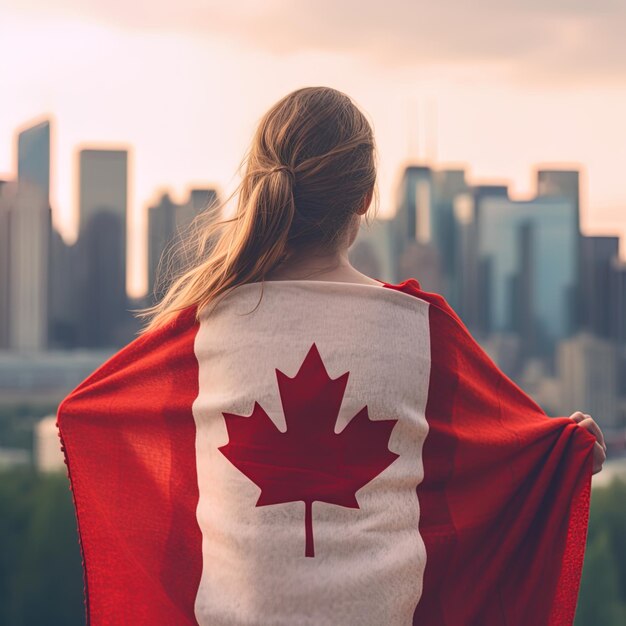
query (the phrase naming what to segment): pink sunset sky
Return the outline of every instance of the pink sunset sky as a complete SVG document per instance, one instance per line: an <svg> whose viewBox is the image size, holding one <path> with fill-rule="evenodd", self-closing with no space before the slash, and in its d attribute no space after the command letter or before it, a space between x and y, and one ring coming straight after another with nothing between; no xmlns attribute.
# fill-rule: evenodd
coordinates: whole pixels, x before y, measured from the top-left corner
<svg viewBox="0 0 626 626"><path fill-rule="evenodd" d="M306 85L328 85L348 93L367 114L376 132L379 156L380 215L393 214L398 175L408 160L426 160L436 167L466 166L470 182L509 182L514 198L532 195L536 166L573 166L582 168L582 229L586 234L620 234L626 257L626 4L623 0L494 0L452 1L389 0L385 2L316 0L208 2L194 1L0 0L0 177L15 176L15 131L46 116L53 120L51 192L55 223L68 243L74 241L77 213L77 151L84 146L128 147L131 151L129 202L129 292L137 296L145 290L146 208L166 189L181 201L191 185L215 185L224 196L237 185L237 168L260 116L271 104L291 90Z"/></svg>

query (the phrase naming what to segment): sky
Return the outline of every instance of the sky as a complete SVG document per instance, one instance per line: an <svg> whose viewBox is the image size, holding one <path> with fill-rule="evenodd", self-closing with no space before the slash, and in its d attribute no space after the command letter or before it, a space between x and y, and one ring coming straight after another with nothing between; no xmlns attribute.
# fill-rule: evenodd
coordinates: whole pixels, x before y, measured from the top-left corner
<svg viewBox="0 0 626 626"><path fill-rule="evenodd" d="M398 177L407 162L428 162L436 167L467 167L470 182L509 182L513 198L532 196L536 167L579 167L582 171L581 226L585 234L621 234L622 256L626 259L626 37L626 3L622 0L440 0L431 3L420 0L262 0L219 1L165 0L0 0L0 178L15 176L15 131L47 117L52 120L52 199L54 223L69 244L75 239L77 224L77 153L84 146L128 148L130 152L128 292L137 296L145 291L145 232L148 208L165 190L182 202L190 186L216 186L225 197L237 186L237 169L260 117L274 102L295 88L310 85L329 85L350 95L372 123L378 145L380 216L393 214Z"/></svg>

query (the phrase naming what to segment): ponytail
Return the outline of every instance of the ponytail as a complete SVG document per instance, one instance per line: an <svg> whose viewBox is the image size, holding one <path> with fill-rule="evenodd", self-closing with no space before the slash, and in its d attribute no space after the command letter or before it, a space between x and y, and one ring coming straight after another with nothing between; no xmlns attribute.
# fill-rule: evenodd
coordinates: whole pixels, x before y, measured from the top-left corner
<svg viewBox="0 0 626 626"><path fill-rule="evenodd" d="M196 304L196 320L207 304L216 305L230 290L240 284L262 281L267 274L309 243L328 244L335 241L352 218L358 205L374 186L376 177L373 137L369 123L347 96L333 89L320 87L300 89L282 99L261 120L250 149L240 166L248 165L239 187L224 202L213 205L195 217L174 253L187 258L179 275L172 280L162 299L153 306L133 311L140 318L149 318L149 323L139 331L145 333L168 323L183 309ZM224 208L236 194L239 194L235 216L229 219L219 219Z"/></svg>
<svg viewBox="0 0 626 626"><path fill-rule="evenodd" d="M239 284L259 281L287 256L287 241L295 211L293 187L294 176L288 166L279 166L271 170L250 175L240 185L240 200L235 218L215 222L215 215L223 209L225 202L213 207L198 216L191 224L200 240L194 244L193 235L184 238L180 252L189 247L198 247L204 251L208 249L212 237L221 229L221 235L208 258L202 263L185 271L175 280L162 300L154 306L140 311L138 317L145 317L155 312L150 323L142 332L147 332L173 318L177 313L192 304L197 304L200 310L212 300L214 305L232 288ZM193 302L189 295L202 289L202 297ZM199 222L210 220L210 223L201 228Z"/></svg>

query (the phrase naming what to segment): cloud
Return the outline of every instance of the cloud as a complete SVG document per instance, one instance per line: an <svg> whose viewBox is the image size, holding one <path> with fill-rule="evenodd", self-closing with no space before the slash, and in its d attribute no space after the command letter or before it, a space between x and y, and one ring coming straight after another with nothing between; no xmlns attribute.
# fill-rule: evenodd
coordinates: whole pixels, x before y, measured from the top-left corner
<svg viewBox="0 0 626 626"><path fill-rule="evenodd" d="M191 0L163 1L93 0L87 3L82 0L13 0L14 10L29 11L34 15L64 14L105 21L122 28L181 32L198 37L219 36L281 55L320 49L355 55L372 63L400 69L429 66L473 65L492 66L512 79L578 84L582 82L609 82L626 77L626 3L622 0L456 0L388 0L381 2L370 0L240 0L232 3Z"/></svg>

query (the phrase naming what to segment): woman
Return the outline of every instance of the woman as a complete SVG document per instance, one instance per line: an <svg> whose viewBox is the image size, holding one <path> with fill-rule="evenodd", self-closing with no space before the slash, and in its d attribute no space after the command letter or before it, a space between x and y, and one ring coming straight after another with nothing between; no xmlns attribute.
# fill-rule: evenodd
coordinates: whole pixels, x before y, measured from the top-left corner
<svg viewBox="0 0 626 626"><path fill-rule="evenodd" d="M85 572L86 611L92 624L423 624L433 625L572 624L586 539L591 474L599 471L605 457L602 433L589 415L551 418L494 365L441 295L423 291L414 277L395 285L363 275L350 265L347 252L372 201L376 178L374 137L370 125L348 96L332 88L297 89L276 103L261 120L247 157L235 217L216 223L210 211L196 220L193 263L172 282L161 302L140 314L150 319L141 335L106 362L64 400L57 415L76 507Z"/></svg>

